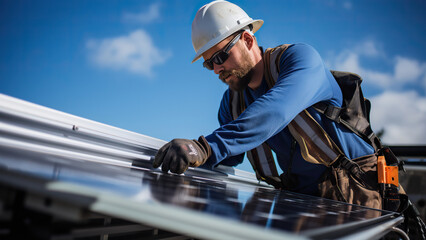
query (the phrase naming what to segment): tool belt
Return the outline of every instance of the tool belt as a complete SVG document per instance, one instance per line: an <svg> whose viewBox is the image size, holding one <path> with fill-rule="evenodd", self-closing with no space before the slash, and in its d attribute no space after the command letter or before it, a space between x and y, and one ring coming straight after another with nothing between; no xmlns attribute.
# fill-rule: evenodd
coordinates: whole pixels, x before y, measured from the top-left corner
<svg viewBox="0 0 426 240"><path fill-rule="evenodd" d="M377 181L377 171L376 173L377 157L376 153L348 161L345 158L337 162L327 169L323 176L323 181L320 182L319 187L320 196L326 198L333 199L353 204L362 205L373 208L382 209L382 198L378 190Z"/></svg>

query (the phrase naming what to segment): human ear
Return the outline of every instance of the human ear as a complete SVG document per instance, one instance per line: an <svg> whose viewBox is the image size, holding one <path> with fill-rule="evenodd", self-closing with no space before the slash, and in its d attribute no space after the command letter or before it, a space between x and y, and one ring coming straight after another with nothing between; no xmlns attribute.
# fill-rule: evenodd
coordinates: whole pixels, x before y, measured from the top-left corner
<svg viewBox="0 0 426 240"><path fill-rule="evenodd" d="M250 51L253 46L254 42L254 36L253 36L249 33L248 32L244 32L242 35L242 40L243 40L245 45Z"/></svg>

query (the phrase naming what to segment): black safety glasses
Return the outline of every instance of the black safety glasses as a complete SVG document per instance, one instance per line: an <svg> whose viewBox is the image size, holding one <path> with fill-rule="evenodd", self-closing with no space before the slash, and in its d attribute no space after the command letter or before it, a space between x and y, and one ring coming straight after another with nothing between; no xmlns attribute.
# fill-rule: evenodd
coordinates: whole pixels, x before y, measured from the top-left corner
<svg viewBox="0 0 426 240"><path fill-rule="evenodd" d="M231 49L238 41L239 40L242 33L240 33L234 37L224 48L214 54L213 55L210 59L206 60L203 62L203 66L209 70L214 70L213 63L220 65L224 63L229 57L229 52Z"/></svg>

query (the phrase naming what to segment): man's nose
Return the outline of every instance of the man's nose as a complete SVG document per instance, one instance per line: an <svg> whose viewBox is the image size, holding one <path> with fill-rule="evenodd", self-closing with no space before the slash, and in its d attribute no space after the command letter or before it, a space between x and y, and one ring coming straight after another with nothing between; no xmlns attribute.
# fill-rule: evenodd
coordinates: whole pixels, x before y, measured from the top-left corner
<svg viewBox="0 0 426 240"><path fill-rule="evenodd" d="M220 74L224 69L222 65L219 65L215 63L213 63L213 69L215 74Z"/></svg>

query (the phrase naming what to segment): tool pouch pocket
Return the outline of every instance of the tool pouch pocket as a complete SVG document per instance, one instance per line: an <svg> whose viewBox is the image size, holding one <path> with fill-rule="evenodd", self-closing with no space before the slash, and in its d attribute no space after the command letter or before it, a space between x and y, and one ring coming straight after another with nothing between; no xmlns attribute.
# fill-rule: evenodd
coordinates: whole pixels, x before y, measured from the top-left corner
<svg viewBox="0 0 426 240"><path fill-rule="evenodd" d="M382 199L379 192L377 177L377 154L372 154L351 160L358 165L360 170L356 177L347 170L340 167L332 166L328 168L323 177L323 181L320 182L319 189L320 196L326 198L346 202L352 204L362 205L371 208L382 209Z"/></svg>

